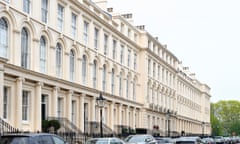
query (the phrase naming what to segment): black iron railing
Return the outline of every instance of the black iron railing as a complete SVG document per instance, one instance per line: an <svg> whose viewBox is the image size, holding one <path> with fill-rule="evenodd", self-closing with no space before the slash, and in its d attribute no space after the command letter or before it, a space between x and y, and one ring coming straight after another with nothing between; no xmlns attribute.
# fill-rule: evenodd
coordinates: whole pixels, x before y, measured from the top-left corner
<svg viewBox="0 0 240 144"><path fill-rule="evenodd" d="M15 128L8 123L6 122L1 118L0 119L0 136L4 134L5 133L15 133L19 132L19 130Z"/></svg>

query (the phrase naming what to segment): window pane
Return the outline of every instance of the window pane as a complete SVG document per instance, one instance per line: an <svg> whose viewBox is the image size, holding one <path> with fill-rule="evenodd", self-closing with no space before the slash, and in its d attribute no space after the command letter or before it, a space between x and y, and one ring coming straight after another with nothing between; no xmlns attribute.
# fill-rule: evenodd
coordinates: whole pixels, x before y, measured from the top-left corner
<svg viewBox="0 0 240 144"><path fill-rule="evenodd" d="M8 114L7 116L8 112L8 95L9 97L8 88L6 87L4 87L4 95L3 102L4 100L3 105L3 118L6 119L7 119L7 118Z"/></svg>
<svg viewBox="0 0 240 144"><path fill-rule="evenodd" d="M61 75L61 64L62 60L61 62L62 50L61 46L58 42L56 49L56 74L59 78Z"/></svg>
<svg viewBox="0 0 240 144"><path fill-rule="evenodd" d="M23 0L23 11L27 13L30 13L30 0Z"/></svg>
<svg viewBox="0 0 240 144"><path fill-rule="evenodd" d="M71 50L70 53L70 80L73 81L74 79L75 63L74 62L75 58L73 50Z"/></svg>
<svg viewBox="0 0 240 144"><path fill-rule="evenodd" d="M63 29L63 12L64 8L60 5L58 3L58 18L57 16L58 20L58 25L57 26L59 31L62 31Z"/></svg>
<svg viewBox="0 0 240 144"><path fill-rule="evenodd" d="M40 42L40 72L45 73L46 71L46 42L44 37L41 37Z"/></svg>
<svg viewBox="0 0 240 144"><path fill-rule="evenodd" d="M48 8L48 0L42 0L42 22L48 23L47 22Z"/></svg>
<svg viewBox="0 0 240 144"><path fill-rule="evenodd" d="M2 57L7 58L8 44L8 27L7 23L4 18L1 18L0 21L0 57Z"/></svg>
<svg viewBox="0 0 240 144"><path fill-rule="evenodd" d="M75 39L76 35L76 28L77 16L76 15L72 13L72 37L74 37Z"/></svg>
<svg viewBox="0 0 240 144"><path fill-rule="evenodd" d="M29 101L28 92L27 91L23 91L22 94L22 120L27 121L28 119L28 115Z"/></svg>
<svg viewBox="0 0 240 144"><path fill-rule="evenodd" d="M24 68L28 68L28 56L29 58L28 51L28 45L29 41L28 34L27 30L24 28L23 27L21 34L21 66Z"/></svg>

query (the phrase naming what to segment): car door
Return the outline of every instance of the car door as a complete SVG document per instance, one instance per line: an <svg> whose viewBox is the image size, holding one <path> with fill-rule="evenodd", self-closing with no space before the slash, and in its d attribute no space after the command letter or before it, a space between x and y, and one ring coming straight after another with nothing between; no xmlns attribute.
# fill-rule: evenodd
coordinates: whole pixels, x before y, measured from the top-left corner
<svg viewBox="0 0 240 144"><path fill-rule="evenodd" d="M54 142L50 135L43 135L38 137L40 137L40 138L39 142L41 142L37 144L54 144Z"/></svg>
<svg viewBox="0 0 240 144"><path fill-rule="evenodd" d="M54 143L55 144L67 144L64 140L59 137L56 136L52 136Z"/></svg>

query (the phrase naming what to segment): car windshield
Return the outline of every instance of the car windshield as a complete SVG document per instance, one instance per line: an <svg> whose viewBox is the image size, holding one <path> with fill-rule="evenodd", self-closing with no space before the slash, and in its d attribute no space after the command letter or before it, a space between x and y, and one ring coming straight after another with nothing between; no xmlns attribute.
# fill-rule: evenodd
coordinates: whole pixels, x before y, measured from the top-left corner
<svg viewBox="0 0 240 144"><path fill-rule="evenodd" d="M146 137L144 136L138 135L140 136L136 135L134 136L130 136L125 139L126 142L144 142Z"/></svg>
<svg viewBox="0 0 240 144"><path fill-rule="evenodd" d="M2 137L0 140L0 144L29 144L29 138L27 137Z"/></svg>
<svg viewBox="0 0 240 144"><path fill-rule="evenodd" d="M94 139L87 141L87 143L85 144L108 144L108 139L104 139L103 138L99 139Z"/></svg>

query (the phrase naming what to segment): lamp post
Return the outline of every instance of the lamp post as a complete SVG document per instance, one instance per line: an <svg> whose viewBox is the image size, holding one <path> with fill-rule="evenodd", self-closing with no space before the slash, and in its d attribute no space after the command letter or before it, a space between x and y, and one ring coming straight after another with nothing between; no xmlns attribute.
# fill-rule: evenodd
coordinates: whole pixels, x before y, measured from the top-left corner
<svg viewBox="0 0 240 144"><path fill-rule="evenodd" d="M105 100L102 95L102 93L100 93L99 97L96 98L97 105L100 109L100 136L103 137L103 133L102 120L102 110L104 106L104 102Z"/></svg>
<svg viewBox="0 0 240 144"><path fill-rule="evenodd" d="M205 122L202 122L202 136L204 136L204 130Z"/></svg>

